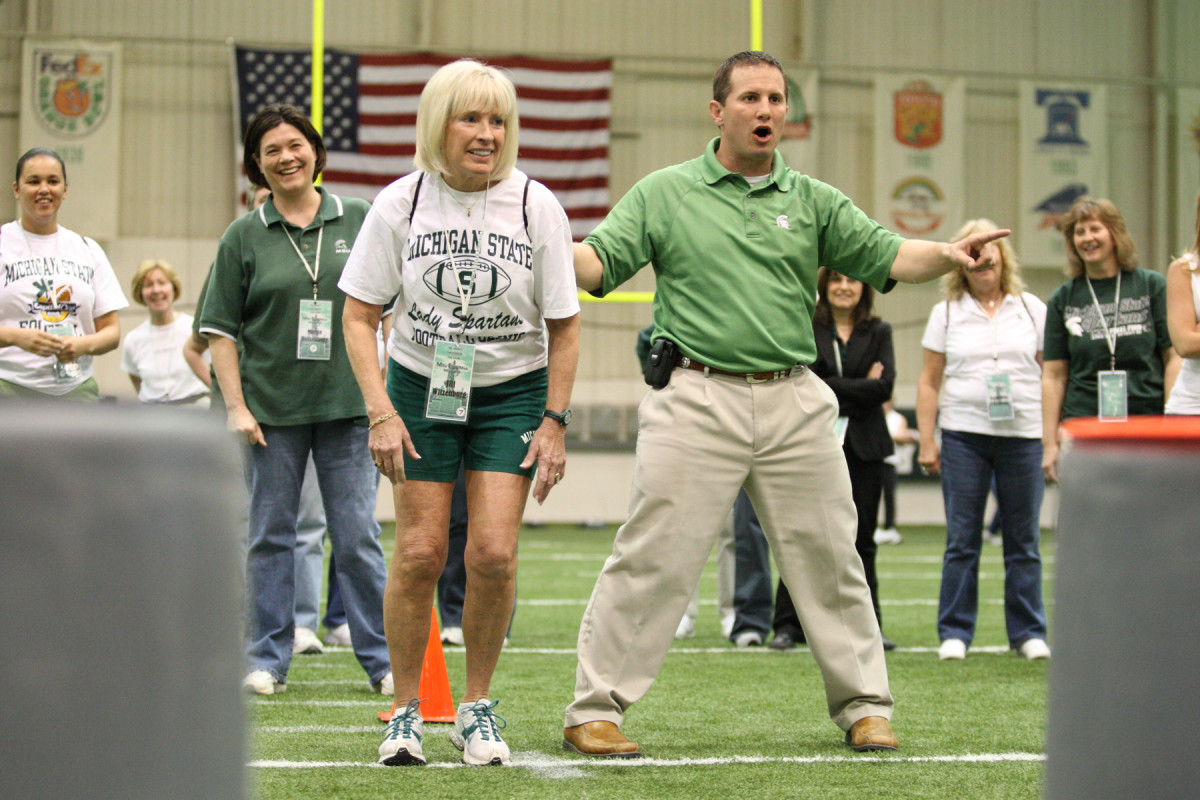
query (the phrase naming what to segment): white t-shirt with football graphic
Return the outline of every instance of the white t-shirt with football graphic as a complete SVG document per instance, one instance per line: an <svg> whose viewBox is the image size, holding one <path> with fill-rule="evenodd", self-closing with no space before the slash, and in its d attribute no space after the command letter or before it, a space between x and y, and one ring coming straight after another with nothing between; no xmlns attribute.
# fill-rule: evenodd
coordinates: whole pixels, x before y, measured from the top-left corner
<svg viewBox="0 0 1200 800"><path fill-rule="evenodd" d="M543 320L568 318L579 312L569 222L560 204L543 184L530 180L523 214L522 201L528 177L517 169L484 193L457 193L434 174L415 172L392 183L378 195L363 224L338 285L349 295L373 305L384 305L397 296L387 354L401 365L421 375L430 375L436 341L445 340L475 345L473 386L490 386L546 366L548 340ZM462 296L470 297L465 315L462 306ZM414 212L413 199L419 179L420 187Z"/></svg>
<svg viewBox="0 0 1200 800"><path fill-rule="evenodd" d="M0 326L35 328L58 334L69 325L75 336L95 333L95 317L129 306L107 257L97 242L60 226L55 234L40 235L24 230L16 220L0 226ZM77 368L64 375L53 356L38 356L13 345L0 351L0 379L54 396L66 395L92 376L92 356L80 356Z"/></svg>

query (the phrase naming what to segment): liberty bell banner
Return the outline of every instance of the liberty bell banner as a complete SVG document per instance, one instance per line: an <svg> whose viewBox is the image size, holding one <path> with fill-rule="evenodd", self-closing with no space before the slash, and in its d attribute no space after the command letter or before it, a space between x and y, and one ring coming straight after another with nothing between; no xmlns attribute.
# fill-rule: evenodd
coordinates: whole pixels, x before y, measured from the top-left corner
<svg viewBox="0 0 1200 800"><path fill-rule="evenodd" d="M48 147L59 153L66 165L69 194L76 199L63 205L60 217L63 224L81 234L105 241L117 237L120 142L120 99L121 47L117 44L100 44L78 41L24 41L23 46L23 74L20 119L20 152L35 147Z"/></svg>
<svg viewBox="0 0 1200 800"><path fill-rule="evenodd" d="M891 230L909 237L936 240L947 240L963 222L964 132L965 118L965 83L964 79L881 73L875 76L875 195L874 218Z"/></svg>
<svg viewBox="0 0 1200 800"><path fill-rule="evenodd" d="M1178 191L1176 209L1176 225L1170 243L1170 252L1176 254L1192 248L1195 243L1195 216L1197 196L1200 191L1200 89L1180 88L1177 92L1175 146L1177 164L1176 171Z"/></svg>
<svg viewBox="0 0 1200 800"><path fill-rule="evenodd" d="M1022 81L1019 92L1020 162L1019 214L1017 251L1024 266L1063 267L1066 263L1063 238L1058 229L1058 223L1077 197L1086 194L1103 198L1108 194L1107 89L1101 84L1059 85Z"/></svg>

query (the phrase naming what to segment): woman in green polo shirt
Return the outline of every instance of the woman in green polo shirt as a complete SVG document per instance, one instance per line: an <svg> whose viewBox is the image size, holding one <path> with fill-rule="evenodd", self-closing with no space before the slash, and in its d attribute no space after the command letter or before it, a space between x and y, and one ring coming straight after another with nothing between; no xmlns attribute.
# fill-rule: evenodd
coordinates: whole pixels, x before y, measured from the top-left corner
<svg viewBox="0 0 1200 800"><path fill-rule="evenodd" d="M1110 200L1085 196L1077 199L1060 223L1068 261L1066 272L1069 280L1052 295L1047 308L1043 356L1042 398L1043 406L1043 470L1049 480L1058 480L1059 426L1061 420L1076 417L1124 418L1128 415L1162 415L1164 402L1180 366L1172 348L1167 325L1165 276L1138 267L1135 247L1119 211Z"/></svg>
<svg viewBox="0 0 1200 800"><path fill-rule="evenodd" d="M342 334L341 316L345 298L336 285L369 206L365 201L328 194L312 184L325 165L325 147L310 121L291 105L270 105L260 110L246 127L243 162L250 182L272 189L266 203L231 224L220 241L200 319L200 332L208 336L213 363L227 410L228 426L248 448L250 497L247 575L250 611L245 689L261 695L284 691L293 650L296 528L301 486L310 452L317 471L355 655L367 674L371 691L391 696L392 679L383 629L382 608L386 569L374 512L378 484L369 452L363 400L356 387Z"/></svg>

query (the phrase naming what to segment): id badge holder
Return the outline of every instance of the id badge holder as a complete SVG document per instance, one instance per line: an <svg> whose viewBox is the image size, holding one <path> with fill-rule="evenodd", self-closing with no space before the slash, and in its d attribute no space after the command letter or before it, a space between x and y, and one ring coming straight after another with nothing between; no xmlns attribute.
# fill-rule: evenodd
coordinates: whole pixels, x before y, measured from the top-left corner
<svg viewBox="0 0 1200 800"><path fill-rule="evenodd" d="M835 434L837 437L840 445L844 445L849 421L849 417L841 416L835 420Z"/></svg>
<svg viewBox="0 0 1200 800"><path fill-rule="evenodd" d="M1014 411L1010 376L1006 373L995 373L987 377L987 407L989 421L1009 421L1014 419Z"/></svg>
<svg viewBox="0 0 1200 800"><path fill-rule="evenodd" d="M425 415L427 419L465 423L469 408L474 355L474 345L440 340L436 343Z"/></svg>
<svg viewBox="0 0 1200 800"><path fill-rule="evenodd" d="M331 356L332 342L332 300L313 300L301 299L300 303L297 348L296 356L298 360L329 360Z"/></svg>
<svg viewBox="0 0 1200 800"><path fill-rule="evenodd" d="M1125 421L1128 415L1127 374L1125 370L1098 371L1098 420L1103 421Z"/></svg>
<svg viewBox="0 0 1200 800"><path fill-rule="evenodd" d="M56 360L52 361L56 381L61 383L73 381L81 375L81 367L78 361L63 363ZM45 325L46 333L61 337L71 337L77 335L74 326L68 323Z"/></svg>

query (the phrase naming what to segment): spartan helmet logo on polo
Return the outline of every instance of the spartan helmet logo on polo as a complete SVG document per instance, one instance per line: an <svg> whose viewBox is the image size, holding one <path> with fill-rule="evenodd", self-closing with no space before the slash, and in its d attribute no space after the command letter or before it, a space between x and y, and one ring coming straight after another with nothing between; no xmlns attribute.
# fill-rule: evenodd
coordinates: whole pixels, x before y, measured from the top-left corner
<svg viewBox="0 0 1200 800"><path fill-rule="evenodd" d="M502 295L511 285L511 278L503 269L485 259L471 257L459 261L457 271L452 259L446 259L429 268L423 275L423 281L430 290L440 297L457 304L461 302L461 296L471 293L470 306L480 305Z"/></svg>

